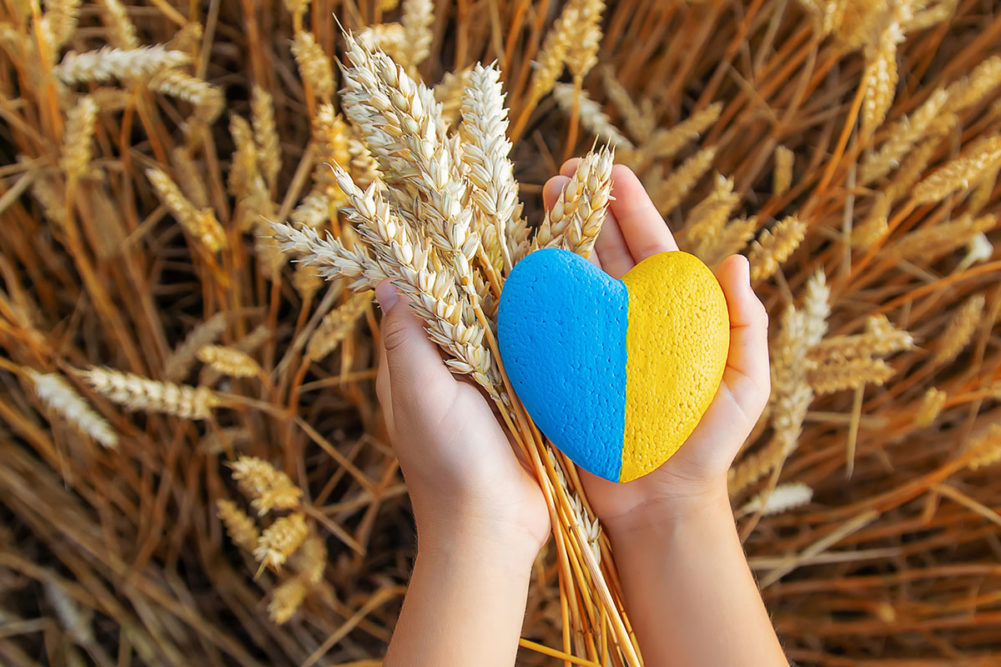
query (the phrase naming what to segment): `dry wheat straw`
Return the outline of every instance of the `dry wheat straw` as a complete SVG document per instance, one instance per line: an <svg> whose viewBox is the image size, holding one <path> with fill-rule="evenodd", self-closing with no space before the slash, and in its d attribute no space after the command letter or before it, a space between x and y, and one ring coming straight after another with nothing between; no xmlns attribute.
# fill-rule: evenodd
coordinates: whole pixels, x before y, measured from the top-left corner
<svg viewBox="0 0 1001 667"><path fill-rule="evenodd" d="M268 511L294 509L299 506L303 491L284 473L262 459L250 456L241 456L231 465L233 478L237 483L241 491L250 501L258 516L264 516Z"/></svg>
<svg viewBox="0 0 1001 667"><path fill-rule="evenodd" d="M962 155L954 159L925 178L915 187L912 196L916 203L935 203L960 190L965 189L1001 164L1001 136L996 135L978 140Z"/></svg>
<svg viewBox="0 0 1001 667"><path fill-rule="evenodd" d="M577 102L581 124L593 134L615 148L633 149L633 144L612 123L599 104L594 101L583 91L579 91ZM568 115L572 112L574 105L574 86L570 84L556 83L553 88L553 97L562 111Z"/></svg>
<svg viewBox="0 0 1001 667"><path fill-rule="evenodd" d="M1001 56L995 55L984 60L966 76L951 84L947 89L949 98L947 109L954 112L961 112L976 105L989 96L1001 83Z"/></svg>
<svg viewBox="0 0 1001 667"><path fill-rule="evenodd" d="M513 165L509 157L511 145L507 138L508 121L499 71L495 68L477 65L468 76L469 81L462 98L460 136L463 146L461 158L466 174L472 186L470 196L477 215L477 227L482 235L484 248L491 262L498 272L509 272L513 265L512 257L517 254L519 241L514 234L521 208L519 203L518 186L513 174Z"/></svg>
<svg viewBox="0 0 1001 667"><path fill-rule="evenodd" d="M982 320L985 303L984 295L978 293L966 300L956 311L942 335L935 355L932 361L933 365L943 365L955 359L969 343L974 333Z"/></svg>
<svg viewBox="0 0 1001 667"><path fill-rule="evenodd" d="M151 167L146 172L147 177L155 188L160 198L181 226L211 252L217 252L227 246L226 234L211 208L199 210L186 198L174 182L166 173L155 167Z"/></svg>
<svg viewBox="0 0 1001 667"><path fill-rule="evenodd" d="M222 335L226 326L226 318L224 313L219 312L194 327L185 338L167 358L165 363L163 377L169 382L179 382L186 376L200 349L212 343Z"/></svg>
<svg viewBox="0 0 1001 667"><path fill-rule="evenodd" d="M922 177L942 142L942 137L934 136L922 142L913 150L906 155L897 171L882 190L890 203L912 194L913 187ZM947 123L950 127L956 122L954 114Z"/></svg>
<svg viewBox="0 0 1001 667"><path fill-rule="evenodd" d="M348 139L347 147L350 158L350 172L356 183L361 187L365 188L374 183L381 186L384 181L377 161L366 146L351 135Z"/></svg>
<svg viewBox="0 0 1001 667"><path fill-rule="evenodd" d="M779 514L811 502L814 490L802 482L794 482L777 486L770 492L766 489L755 496L736 512L737 516L760 512L762 516Z"/></svg>
<svg viewBox="0 0 1001 667"><path fill-rule="evenodd" d="M553 86L564 69L566 58L572 43L577 39L576 30L579 19L579 11L575 3L571 2L566 5L557 19L548 31L536 58L535 66L530 83L530 92L529 96L532 101L537 101L552 90Z"/></svg>
<svg viewBox="0 0 1001 667"><path fill-rule="evenodd" d="M890 210L892 203L891 198L885 193L880 192L876 197L869 212L860 224L853 226L851 233L851 244L856 247L863 248L869 248L888 231L889 227L888 223Z"/></svg>
<svg viewBox="0 0 1001 667"><path fill-rule="evenodd" d="M323 318L308 342L306 352L309 359L313 361L321 360L334 350L346 336L350 334L359 318L367 311L372 299L372 292L365 291L354 294L348 301L329 313Z"/></svg>
<svg viewBox="0 0 1001 667"><path fill-rule="evenodd" d="M876 359L866 356L820 365L809 369L807 373L807 380L815 394L821 395L849 389L859 388L867 384L883 385L895 373L894 369L881 359Z"/></svg>
<svg viewBox="0 0 1001 667"><path fill-rule="evenodd" d="M963 258L957 265L956 270L960 272L977 263L984 262L992 258L994 253L994 247L990 240L985 233L981 232L970 238L966 245L966 253Z"/></svg>
<svg viewBox="0 0 1001 667"><path fill-rule="evenodd" d="M433 38L433 34L431 28L434 21L434 0L403 0L401 22L403 27L404 39L401 48L402 63L412 75L418 66L428 58Z"/></svg>
<svg viewBox="0 0 1001 667"><path fill-rule="evenodd" d="M216 504L218 517L222 521L231 540L234 544L250 553L252 553L257 546L260 536L258 529L254 521L233 502L229 500L219 499Z"/></svg>
<svg viewBox="0 0 1001 667"><path fill-rule="evenodd" d="M373 289L381 282L389 277L378 262L361 249L348 249L340 241L329 236L322 240L315 231L309 228L297 229L289 225L281 224L272 224L272 230L283 252L297 255L302 263L314 267L323 278L332 279L343 276L352 280L351 289Z"/></svg>
<svg viewBox="0 0 1001 667"><path fill-rule="evenodd" d="M190 54L192 57L196 56L201 45L205 28L195 20L187 23L174 33L167 44L170 48Z"/></svg>
<svg viewBox="0 0 1001 667"><path fill-rule="evenodd" d="M115 79L125 80L145 78L163 69L174 68L189 62L189 55L183 52L169 49L163 45L155 45L134 49L120 49L106 46L98 50L80 53L72 52L66 54L54 72L65 83L70 84L96 81L105 82Z"/></svg>
<svg viewBox="0 0 1001 667"><path fill-rule="evenodd" d="M778 196L786 193L790 188L792 183L795 155L793 151L782 145L776 147L774 154L773 189L773 195Z"/></svg>
<svg viewBox="0 0 1001 667"><path fill-rule="evenodd" d="M308 592L306 584L298 577L293 577L279 584L272 592L272 597L267 606L269 617L275 624L282 625L292 618L301 605Z"/></svg>
<svg viewBox="0 0 1001 667"><path fill-rule="evenodd" d="M658 210L662 215L666 215L675 209L688 194L693 187L710 169L717 153L717 148L713 146L702 149L684 162L679 168L672 171L669 176L655 186L651 192L651 196Z"/></svg>
<svg viewBox="0 0 1001 667"><path fill-rule="evenodd" d="M787 217L778 223L770 230L765 230L756 241L752 243L748 257L751 267L751 279L756 282L766 279L775 273L778 268L799 246L806 234L806 223L794 217Z"/></svg>
<svg viewBox="0 0 1001 667"><path fill-rule="evenodd" d="M621 117L625 127L638 143L645 144L656 128L656 120L653 113L646 112L633 102L631 94L619 81L613 69L609 66L601 67L602 81L606 93Z"/></svg>
<svg viewBox="0 0 1001 667"><path fill-rule="evenodd" d="M260 170L269 188L274 188L281 165L281 150L275 122L275 113L272 95L259 86L254 86L252 91L251 104L254 138L258 152Z"/></svg>
<svg viewBox="0 0 1001 667"><path fill-rule="evenodd" d="M278 518L262 532L257 545L253 552L255 558L265 567L278 570L299 547L308 535L308 530L304 514L297 512L287 516Z"/></svg>
<svg viewBox="0 0 1001 667"><path fill-rule="evenodd" d="M866 89L862 113L862 128L864 132L870 133L884 121L894 98L898 79L897 60L897 44L903 41L903 34L898 25L892 23L880 36L874 48L863 76L862 84Z"/></svg>
<svg viewBox="0 0 1001 667"><path fill-rule="evenodd" d="M454 372L468 374L496 398L499 382L492 357L483 340L484 332L470 304L468 294L473 288L472 283L465 289L458 289L458 278L443 266L437 267L430 262L434 250L395 217L373 185L363 192L357 188L343 170L337 169L338 181L352 203L346 212L362 239L370 245L383 274L394 276L394 284L411 298L411 306L426 322L430 338L453 357L445 361Z"/></svg>
<svg viewBox="0 0 1001 667"><path fill-rule="evenodd" d="M968 450L974 452L968 464L969 468L974 470L994 464L1001 460L1001 424L995 423L989 426L987 430L969 444Z"/></svg>
<svg viewBox="0 0 1001 667"><path fill-rule="evenodd" d="M899 165L901 159L920 141L934 135L940 128L936 121L949 99L948 91L938 89L914 112L898 121L889 129L887 138L878 151L871 151L866 154L860 166L859 181L864 184L870 183L884 176Z"/></svg>
<svg viewBox="0 0 1001 667"><path fill-rule="evenodd" d="M99 393L108 399L133 411L145 411L165 413L187 419L206 419L210 417L212 409L220 404L219 398L210 390L204 386L196 387L160 382L129 373L124 373L113 369L93 367L84 371L80 371L80 375Z"/></svg>
<svg viewBox="0 0 1001 667"><path fill-rule="evenodd" d="M133 49L138 48L139 42L134 25L128 16L125 6L118 0L100 0L103 9L102 14L107 28L108 40L116 47L122 49Z"/></svg>
<svg viewBox="0 0 1001 667"><path fill-rule="evenodd" d="M606 208L610 198L610 177L614 157L606 147L585 156L552 207L548 211L533 240L533 248L555 247L578 251L584 256L588 255L604 217Z"/></svg>
<svg viewBox="0 0 1001 667"><path fill-rule="evenodd" d="M316 294L323 285L324 281L318 272L315 267L305 264L297 263L291 281L292 286L304 301L310 301Z"/></svg>
<svg viewBox="0 0 1001 667"><path fill-rule="evenodd" d="M351 134L347 125L344 120L335 110L332 104L325 104L319 106L312 124L312 136L319 149L318 159L320 162L335 163L347 169L352 159L349 144L351 140ZM322 165L318 165L314 180L330 180L330 171ZM344 199L331 192L327 192L328 197L339 199Z"/></svg>
<svg viewBox="0 0 1001 667"><path fill-rule="evenodd" d="M40 32L49 35L51 39L50 48L56 52L69 42L76 30L81 0L50 0L45 3L46 10L41 19Z"/></svg>
<svg viewBox="0 0 1001 667"><path fill-rule="evenodd" d="M37 396L51 411L58 414L75 427L105 447L114 449L118 444L118 435L108 422L95 411L85 399L78 394L72 386L56 373L43 374L29 369L27 373L32 382Z"/></svg>
<svg viewBox="0 0 1001 667"><path fill-rule="evenodd" d="M405 147L415 173L410 185L416 190L420 203L418 216L409 207L401 212L404 221L413 224L420 220L436 252L431 258L439 256L460 287L472 296L475 292L472 263L480 245L480 236L474 228L472 211L465 206L469 193L468 181L461 172L461 150L458 143L449 140L432 92L426 86L411 79L404 70L384 54L368 52L349 36L347 55L353 66L351 72L365 70L367 80L373 80L389 102L388 107L378 107L372 94L362 104L370 107L369 117L374 126L382 133L395 138L394 145ZM403 204L398 196L396 203Z"/></svg>
<svg viewBox="0 0 1001 667"><path fill-rule="evenodd" d="M310 0L284 0L283 3L287 12L294 15L298 14L301 15L309 8Z"/></svg>
<svg viewBox="0 0 1001 667"><path fill-rule="evenodd" d="M453 127L459 119L466 90L470 83L473 68L465 68L459 72L446 72L441 81L433 89L435 99L441 106L441 115L444 123L449 127Z"/></svg>
<svg viewBox="0 0 1001 667"><path fill-rule="evenodd" d="M201 165L197 164L188 149L182 146L178 146L171 153L171 163L173 167L173 172L177 178L177 184L183 193L198 210L205 209L209 207L209 201L205 183L200 177Z"/></svg>
<svg viewBox="0 0 1001 667"><path fill-rule="evenodd" d="M960 248L976 235L993 229L997 224L997 218L991 215L974 218L968 214L958 219L917 230L905 235L891 245L888 250L893 257L904 259L922 258L929 261Z"/></svg>
<svg viewBox="0 0 1001 667"><path fill-rule="evenodd" d="M733 210L741 198L733 192L733 180L716 174L713 191L690 211L688 221L683 231L683 239L690 247L691 251L705 261L720 241L722 233Z"/></svg>
<svg viewBox="0 0 1001 667"><path fill-rule="evenodd" d="M718 120L723 108L722 103L716 102L697 112L685 120L668 129L657 130L650 138L648 142L640 147L640 152L649 159L671 159L690 142L698 138L701 134Z"/></svg>
<svg viewBox="0 0 1001 667"><path fill-rule="evenodd" d="M234 377L253 377L258 376L262 373L262 369L256 361L248 355L230 347L215 345L205 345L196 352L198 360L209 365L217 372Z"/></svg>
<svg viewBox="0 0 1001 667"><path fill-rule="evenodd" d="M194 119L208 124L213 123L222 112L225 100L220 89L199 78L190 75L178 69L163 69L152 76L148 83L150 90L182 100L191 104L194 108Z"/></svg>
<svg viewBox="0 0 1001 667"><path fill-rule="evenodd" d="M330 222L332 218L331 206L332 202L323 190L327 188L321 188L319 192L314 190L307 195L292 212L290 216L291 221L298 227L304 226L316 230L323 230Z"/></svg>
<svg viewBox="0 0 1001 667"><path fill-rule="evenodd" d="M597 54L603 34L601 28L602 15L605 8L605 0L571 0L577 7L577 17L574 29L576 36L569 44L565 58L566 66L576 81L580 82L598 62Z"/></svg>
<svg viewBox="0 0 1001 667"><path fill-rule="evenodd" d="M868 318L865 334L847 335L825 338L808 351L808 358L821 365L837 363L869 356L883 356L905 350L914 349L914 340L910 333L893 326L885 316L880 315Z"/></svg>
<svg viewBox="0 0 1001 667"><path fill-rule="evenodd" d="M88 96L82 96L74 107L68 112L62 154L60 163L68 178L79 178L87 172L92 156L93 140L98 108L92 97Z"/></svg>
<svg viewBox="0 0 1001 667"><path fill-rule="evenodd" d="M406 31L403 25L399 23L385 23L368 26L356 33L356 39L370 50L381 50L398 62L407 62L408 58L406 45L407 39Z"/></svg>
<svg viewBox="0 0 1001 667"><path fill-rule="evenodd" d="M947 398L946 392L934 387L930 387L924 394L917 412L914 418L914 422L917 427L924 428L933 424L940 414L945 405Z"/></svg>
<svg viewBox="0 0 1001 667"><path fill-rule="evenodd" d="M295 34L292 51L297 63L303 81L309 85L315 95L325 100L329 100L334 90L333 70L330 61L311 33L302 31Z"/></svg>
<svg viewBox="0 0 1001 667"><path fill-rule="evenodd" d="M327 551L323 540L311 534L302 544L293 556L290 563L306 584L310 586L318 586L324 582L324 573L327 563Z"/></svg>
<svg viewBox="0 0 1001 667"><path fill-rule="evenodd" d="M700 256L710 267L716 267L728 256L742 252L754 236L758 226L757 218L737 218L728 222L722 229L713 243L705 248L705 257Z"/></svg>

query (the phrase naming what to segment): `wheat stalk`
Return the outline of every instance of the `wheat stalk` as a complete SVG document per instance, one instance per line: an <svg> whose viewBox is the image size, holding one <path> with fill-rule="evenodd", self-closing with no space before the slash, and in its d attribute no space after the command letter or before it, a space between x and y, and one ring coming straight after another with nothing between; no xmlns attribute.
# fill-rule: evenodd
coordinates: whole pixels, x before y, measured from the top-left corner
<svg viewBox="0 0 1001 667"><path fill-rule="evenodd" d="M57 77L67 84L91 82L107 82L115 79L126 80L146 78L161 70L174 68L189 63L189 55L181 51L168 49L165 45L155 45L132 49L122 49L105 46L98 50L80 53L68 52L53 70Z"/></svg>
<svg viewBox="0 0 1001 667"><path fill-rule="evenodd" d="M752 281L757 282L766 279L775 273L778 268L799 246L806 234L806 224L797 218L793 217L788 217L779 222L770 230L766 230L760 235L759 239L753 242L748 257L751 267L751 273Z"/></svg>
<svg viewBox="0 0 1001 667"><path fill-rule="evenodd" d="M68 178L78 178L84 175L90 165L92 154L92 147L98 108L92 97L88 96L82 96L77 103L68 113L62 156L60 163Z"/></svg>
<svg viewBox="0 0 1001 667"><path fill-rule="evenodd" d="M245 353L230 347L209 344L198 349L196 356L198 360L209 365L217 372L234 377L254 377L263 374L260 366L255 360Z"/></svg>
<svg viewBox="0 0 1001 667"><path fill-rule="evenodd" d="M112 401L134 411L140 410L165 413L187 419L206 419L210 417L212 409L220 404L220 399L210 390L205 387L196 387L160 382L129 373L125 373L111 369L94 367L80 372L81 377L100 394Z"/></svg>
<svg viewBox="0 0 1001 667"><path fill-rule="evenodd" d="M509 157L511 145L506 136L508 122L499 72L496 68L476 65L470 73L461 104L462 123L460 127L462 146L461 160L471 185L470 197L477 213L477 227L480 232L487 256L498 273L507 273L513 266L512 257L518 256L520 242L517 231L525 225L520 219L519 187L513 176L513 166Z"/></svg>
<svg viewBox="0 0 1001 667"><path fill-rule="evenodd" d="M351 332L359 318L366 312L371 304L372 296L371 292L366 291L357 293L345 303L325 316L311 337L307 345L306 354L313 361L321 360L337 347L344 338Z"/></svg>
<svg viewBox="0 0 1001 667"><path fill-rule="evenodd" d="M614 126L599 104L593 100L583 91L577 91L575 101L575 89L573 85L560 83L555 83L552 91L553 97L562 111L568 115L572 113L576 102L581 122L583 126L598 138L606 142L611 146L617 148L630 149L634 147L631 141L623 135L619 129Z"/></svg>
<svg viewBox="0 0 1001 667"><path fill-rule="evenodd" d="M53 412L58 414L79 430L107 448L115 448L118 444L118 434L107 421L102 417L61 376L55 373L44 374L28 369L27 374L31 380L38 398Z"/></svg>
<svg viewBox="0 0 1001 667"><path fill-rule="evenodd" d="M185 197L176 184L166 173L155 167L151 167L146 172L147 177L155 188L160 198L185 230L202 244L211 252L217 252L228 246L225 232L210 208L199 210Z"/></svg>
<svg viewBox="0 0 1001 667"><path fill-rule="evenodd" d="M294 513L277 519L262 532L253 553L255 559L261 563L261 568L265 567L275 570L280 569L292 554L296 551L306 538L309 532L305 519L305 515L300 512Z"/></svg>
<svg viewBox="0 0 1001 667"><path fill-rule="evenodd" d="M259 530L253 520L247 515L232 501L221 499L216 504L218 517L223 523L230 538L235 545L249 552L253 552L257 545L260 538Z"/></svg>
<svg viewBox="0 0 1001 667"><path fill-rule="evenodd" d="M262 459L250 456L241 456L231 465L233 478L238 484L241 491L251 502L252 507L257 511L258 516L262 516L271 511L293 509L299 507L303 491L292 482L286 474Z"/></svg>
<svg viewBox="0 0 1001 667"><path fill-rule="evenodd" d="M278 174L281 168L281 150L275 123L273 98L269 93L259 86L255 86L252 91L251 103L254 138L258 153L260 169L269 188L274 188Z"/></svg>

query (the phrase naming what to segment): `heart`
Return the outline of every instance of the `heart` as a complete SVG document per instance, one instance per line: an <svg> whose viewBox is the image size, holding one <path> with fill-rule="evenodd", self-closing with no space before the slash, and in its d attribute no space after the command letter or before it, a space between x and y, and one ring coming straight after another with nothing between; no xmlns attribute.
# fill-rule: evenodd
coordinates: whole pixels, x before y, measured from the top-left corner
<svg viewBox="0 0 1001 667"><path fill-rule="evenodd" d="M529 254L513 268L502 289L497 324L501 357L512 386L531 417L550 441L580 467L611 481L627 482L653 471L674 454L690 435L713 399L721 381L729 347L729 322L725 298L715 276L697 257L680 251L658 253L640 262L618 281L578 255L561 249L542 249Z"/></svg>

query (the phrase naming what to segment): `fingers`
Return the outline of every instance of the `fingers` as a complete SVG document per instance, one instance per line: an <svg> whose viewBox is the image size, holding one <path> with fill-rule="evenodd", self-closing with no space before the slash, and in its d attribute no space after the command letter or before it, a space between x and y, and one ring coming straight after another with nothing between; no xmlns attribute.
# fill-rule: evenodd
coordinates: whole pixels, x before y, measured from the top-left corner
<svg viewBox="0 0 1001 667"><path fill-rule="evenodd" d="M395 421L392 408L392 397L388 365L385 348L380 337L378 344L378 367L376 381L376 393L381 405L387 431L391 437L395 430Z"/></svg>
<svg viewBox="0 0 1001 667"><path fill-rule="evenodd" d="M717 275L726 299L730 324L730 346L724 379L741 408L755 419L767 401L770 388L769 365L767 338L768 318L766 310L751 288L748 260L740 255L734 255L726 259L719 267Z"/></svg>
<svg viewBox="0 0 1001 667"><path fill-rule="evenodd" d="M615 215L609 210L604 223L595 244L595 253L600 256L602 268L613 278L620 279L636 264L628 248Z"/></svg>
<svg viewBox="0 0 1001 667"><path fill-rule="evenodd" d="M562 164L560 168L560 175L568 177L568 178L573 176L582 160L580 157L575 157L569 159Z"/></svg>
<svg viewBox="0 0 1001 667"><path fill-rule="evenodd" d="M569 176L559 175L551 178L546 182L543 188L543 195L545 208L548 212L552 208L570 180Z"/></svg>
<svg viewBox="0 0 1001 667"><path fill-rule="evenodd" d="M389 281L385 281L376 288L376 296L384 313L382 321L382 340L384 356L377 385L377 392L383 405L390 406L394 418L404 418L400 415L414 415L429 408L428 403L431 398L436 403L448 404L451 399L448 393L455 390L455 381L443 362L436 347L428 338L420 321L408 306L407 299L401 297Z"/></svg>
<svg viewBox="0 0 1001 667"><path fill-rule="evenodd" d="M675 251L679 248L665 222L657 210L639 179L629 168L622 165L614 165L612 172L612 194L611 211L617 220L624 240L636 264L654 254L666 251Z"/></svg>

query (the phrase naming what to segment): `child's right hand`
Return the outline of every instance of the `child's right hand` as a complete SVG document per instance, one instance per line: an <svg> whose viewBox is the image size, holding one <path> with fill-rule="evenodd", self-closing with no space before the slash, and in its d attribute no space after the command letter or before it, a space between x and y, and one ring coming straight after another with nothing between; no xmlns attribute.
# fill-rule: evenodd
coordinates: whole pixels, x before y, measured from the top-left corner
<svg viewBox="0 0 1001 667"><path fill-rule="evenodd" d="M723 262L716 273L727 303L731 327L728 358L721 385L698 426L683 446L657 470L632 482L618 484L581 472L589 501L611 539L622 587L623 600L647 665L787 665L786 661L744 555L727 494L727 469L764 408L770 391L766 312L750 287L748 260L736 255ZM591 259L617 279L651 254L679 248L635 174L618 165L612 171L612 193L614 198ZM546 204L551 204L577 165L570 161L545 187Z"/></svg>
<svg viewBox="0 0 1001 667"><path fill-rule="evenodd" d="M695 430L679 451L657 470L630 483L614 483L581 471L590 504L605 526L613 530L633 526L637 528L695 510L707 503L726 499L726 475L731 463L759 417L768 399L770 386L767 340L767 312L750 287L749 268L746 258L736 255L725 259L716 273L727 302L731 329L728 358L721 385L713 401ZM637 177L626 167L617 164L612 171L612 194L614 199L590 259L614 278L620 278L631 268L650 255L679 249L671 233ZM547 181L544 192L547 207L551 206L576 169L578 161L573 159L562 166L561 174Z"/></svg>

